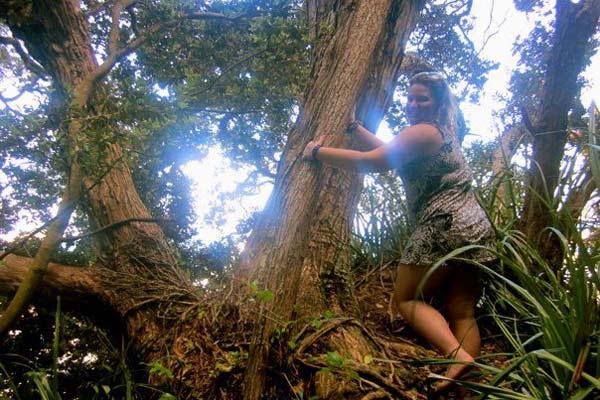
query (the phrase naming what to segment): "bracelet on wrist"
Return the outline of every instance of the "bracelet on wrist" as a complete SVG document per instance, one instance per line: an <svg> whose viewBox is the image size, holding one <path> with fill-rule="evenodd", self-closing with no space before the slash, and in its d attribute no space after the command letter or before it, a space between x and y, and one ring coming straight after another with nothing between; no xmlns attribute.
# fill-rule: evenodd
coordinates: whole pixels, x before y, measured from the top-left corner
<svg viewBox="0 0 600 400"><path fill-rule="evenodd" d="M312 160L316 160L316 157L319 150L322 146L321 144L318 144L314 146L311 152L311 154Z"/></svg>

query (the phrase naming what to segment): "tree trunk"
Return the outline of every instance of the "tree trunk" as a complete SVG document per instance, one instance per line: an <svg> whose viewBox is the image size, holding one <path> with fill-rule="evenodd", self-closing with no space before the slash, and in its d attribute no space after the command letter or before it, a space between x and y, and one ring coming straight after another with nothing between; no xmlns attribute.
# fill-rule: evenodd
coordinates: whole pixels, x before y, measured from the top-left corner
<svg viewBox="0 0 600 400"><path fill-rule="evenodd" d="M247 244L245 267L250 281L256 280L275 295L272 302L260 304L259 316L250 352L244 387L244 399L258 399L262 395L265 382L265 373L270 357L269 343L275 330L293 320L297 329L328 310L336 314L356 312L357 307L347 273L351 223L360 193L362 178L357 174L301 160L301 154L307 142L326 134L325 146L353 147L352 139L346 132L352 110L358 104L357 117L363 119L370 130L375 131L391 101L403 56L403 49L422 5L422 1L395 0L363 1L322 2L308 1L309 29L316 39L311 78L299 119L292 131L280 162L273 192ZM339 329L331 341L333 349L339 350L359 360L373 348L361 331L354 329ZM343 343L355 342L353 350Z"/></svg>
<svg viewBox="0 0 600 400"><path fill-rule="evenodd" d="M515 194L510 192L513 185L510 181L512 179L509 167L512 159L523 139L528 132L524 126L519 125L509 129L502 134L498 141L498 145L493 154L492 159L492 177L490 181L491 185L496 185L496 190L493 201L495 218L494 223L501 223L506 219L512 219L516 213L516 206L513 202ZM509 209L508 215L506 215Z"/></svg>
<svg viewBox="0 0 600 400"><path fill-rule="evenodd" d="M521 227L531 241L538 246L542 254L558 269L562 264L561 248L555 235L539 234L548 227L555 225L553 205L554 193L557 186L562 158L567 136L567 126L568 114L578 90L577 79L585 66L591 38L597 30L600 13L600 0L587 0L574 3L568 0L557 0L554 39L545 75L543 90L540 97L541 103L534 119L533 140L533 156L529 172L529 189L526 195L522 218L520 222Z"/></svg>

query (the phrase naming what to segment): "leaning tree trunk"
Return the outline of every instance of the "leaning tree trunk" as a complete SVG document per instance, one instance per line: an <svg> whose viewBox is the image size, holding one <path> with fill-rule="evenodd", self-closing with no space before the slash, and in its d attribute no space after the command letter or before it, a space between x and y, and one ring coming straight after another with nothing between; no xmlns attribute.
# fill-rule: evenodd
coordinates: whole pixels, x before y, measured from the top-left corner
<svg viewBox="0 0 600 400"><path fill-rule="evenodd" d="M177 298L196 299L192 285L179 269L160 227L152 223L133 222L104 232L98 240L105 263L104 268L94 268L94 288L89 294L121 316L136 350L147 363L164 356L164 351L155 344L163 342L165 334L155 310L147 306ZM98 77L99 66L93 52L86 20L76 0L47 1L39 0L32 4L12 1L2 2L3 13L14 36L23 40L29 53L43 66L52 79L54 91L52 102L58 129L73 131L69 150L78 157L71 158L72 166L90 155L73 148L74 142L81 141L85 130L82 124L77 124L79 113L83 112L88 116L94 116L96 105L103 95ZM95 170L84 170L79 183L87 194L88 214L94 225L105 226L131 219L151 219L151 215L141 200L133 182L127 162L118 145L110 143L98 152L105 155L105 160L92 160ZM169 296L165 296L161 291L168 287L178 288Z"/></svg>
<svg viewBox="0 0 600 400"><path fill-rule="evenodd" d="M556 5L555 29L553 42L544 80L543 90L540 96L541 102L534 117L532 161L529 172L529 188L526 195L522 218L520 224L527 237L538 246L542 254L558 268L562 265L561 247L555 235L540 235L547 227L554 226L552 203L560 172L560 166L567 137L567 128L568 114L578 90L577 78L584 68L591 39L597 30L600 13L600 0L587 0L574 3L568 0L557 0Z"/></svg>
<svg viewBox="0 0 600 400"><path fill-rule="evenodd" d="M267 366L272 355L269 346L273 333L289 321L295 321L296 330L328 309L336 314L356 312L357 307L347 273L351 223L362 185L361 175L301 160L302 152L308 141L326 134L325 145L337 147L353 147L352 137L346 133L352 110L358 104L357 117L363 117L368 128L375 131L391 101L403 56L403 49L424 1L406 0L357 1L308 1L309 30L315 39L315 50L310 83L306 91L303 107L295 127L290 132L289 139L281 159L273 192L247 244L244 269L250 281L256 281L274 294L274 301L260 304L259 316L250 352L244 387L244 399L258 399L263 394ZM360 360L373 349L358 328L341 328L330 339L332 348ZM318 390L322 396L330 390L324 384Z"/></svg>

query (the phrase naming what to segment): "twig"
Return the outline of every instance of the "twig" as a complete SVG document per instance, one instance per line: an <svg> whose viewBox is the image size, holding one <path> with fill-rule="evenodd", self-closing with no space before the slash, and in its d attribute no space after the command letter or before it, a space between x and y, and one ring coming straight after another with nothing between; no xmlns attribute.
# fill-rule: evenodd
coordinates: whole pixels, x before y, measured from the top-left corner
<svg viewBox="0 0 600 400"><path fill-rule="evenodd" d="M19 87L19 91L17 94L13 96L8 96L0 95L0 98L5 102L12 102L18 100L21 96L29 91L34 88L37 82L33 81L26 84L20 88Z"/></svg>
<svg viewBox="0 0 600 400"><path fill-rule="evenodd" d="M25 114L24 114L20 111L12 107L9 103L12 100L7 99L3 96L0 93L0 100L4 105L5 107L14 113L19 115L23 117L25 117Z"/></svg>
<svg viewBox="0 0 600 400"><path fill-rule="evenodd" d="M229 72L234 68L251 59L260 55L268 50L267 48L264 48L241 58L223 70L220 75L219 75L205 88L199 91L194 93L195 96L200 95L205 93L214 88L217 83Z"/></svg>

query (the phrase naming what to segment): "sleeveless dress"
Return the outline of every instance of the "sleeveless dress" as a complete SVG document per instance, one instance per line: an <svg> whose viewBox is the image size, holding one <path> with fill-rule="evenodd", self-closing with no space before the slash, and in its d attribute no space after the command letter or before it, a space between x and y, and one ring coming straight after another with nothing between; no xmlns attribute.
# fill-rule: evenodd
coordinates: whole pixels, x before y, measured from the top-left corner
<svg viewBox="0 0 600 400"><path fill-rule="evenodd" d="M400 262L404 264L423 265L430 265L453 250L469 244L492 245L495 235L487 216L477 200L472 185L473 176L465 160L458 141L454 132L446 131L436 124L430 124L439 130L443 139L443 145L436 154L416 159L400 167L397 171L403 182L407 198L409 221L414 229L403 251ZM491 253L484 250L471 250L458 256L480 262L492 261L494 257Z"/></svg>

